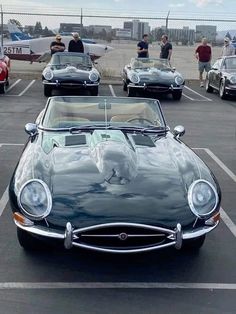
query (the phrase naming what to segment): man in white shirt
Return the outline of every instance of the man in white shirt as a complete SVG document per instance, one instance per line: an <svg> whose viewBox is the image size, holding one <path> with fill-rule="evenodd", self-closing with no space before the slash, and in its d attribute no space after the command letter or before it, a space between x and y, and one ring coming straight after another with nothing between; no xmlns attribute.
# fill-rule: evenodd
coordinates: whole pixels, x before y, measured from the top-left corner
<svg viewBox="0 0 236 314"><path fill-rule="evenodd" d="M224 40L224 45L222 49L222 53L221 56L226 56L235 55L235 50L234 46L230 43L230 39L227 37L225 37Z"/></svg>

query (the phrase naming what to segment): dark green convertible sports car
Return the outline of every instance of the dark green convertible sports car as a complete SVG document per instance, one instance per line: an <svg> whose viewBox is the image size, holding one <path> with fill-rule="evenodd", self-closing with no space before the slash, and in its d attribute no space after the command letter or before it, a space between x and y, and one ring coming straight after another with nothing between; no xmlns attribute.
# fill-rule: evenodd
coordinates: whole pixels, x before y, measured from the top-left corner
<svg viewBox="0 0 236 314"><path fill-rule="evenodd" d="M171 247L178 249L185 247L199 249L203 243L206 235L218 225L221 196L220 188L213 174L199 157L179 139L184 133L184 127L178 126L171 132L165 121L159 101L144 98L73 96L49 97L45 108L34 122L25 126L29 139L13 174L9 187L10 202L20 244L26 249L36 249L46 242L63 243L65 248L79 247L103 252L124 253L135 253Z"/></svg>

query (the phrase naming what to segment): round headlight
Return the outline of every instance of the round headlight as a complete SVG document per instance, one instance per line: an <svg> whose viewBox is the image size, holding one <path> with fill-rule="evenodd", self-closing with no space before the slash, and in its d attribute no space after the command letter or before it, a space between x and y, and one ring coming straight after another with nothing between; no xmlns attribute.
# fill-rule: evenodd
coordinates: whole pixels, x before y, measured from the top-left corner
<svg viewBox="0 0 236 314"><path fill-rule="evenodd" d="M130 76L130 81L135 84L139 83L140 79L138 75L136 73L132 73Z"/></svg>
<svg viewBox="0 0 236 314"><path fill-rule="evenodd" d="M182 85L184 81L182 77L180 76L176 76L175 79L175 83L178 85Z"/></svg>
<svg viewBox="0 0 236 314"><path fill-rule="evenodd" d="M191 210L197 217L202 218L206 218L210 216L215 210L217 206L219 199L217 192L213 185L207 181L203 180L195 180L190 186L188 192L188 202Z"/></svg>
<svg viewBox="0 0 236 314"><path fill-rule="evenodd" d="M89 80L93 82L98 81L98 77L99 78L97 73L95 72L91 72L89 75Z"/></svg>
<svg viewBox="0 0 236 314"><path fill-rule="evenodd" d="M229 80L231 84L236 84L236 76L235 75L231 75L233 76L230 76Z"/></svg>
<svg viewBox="0 0 236 314"><path fill-rule="evenodd" d="M28 218L38 220L45 218L50 212L52 207L52 199L50 191L46 183L41 180L34 179L28 181L24 184L20 190L18 197L18 204L22 211Z"/></svg>
<svg viewBox="0 0 236 314"><path fill-rule="evenodd" d="M53 77L53 71L50 69L46 69L43 71L43 75L46 80L51 80Z"/></svg>

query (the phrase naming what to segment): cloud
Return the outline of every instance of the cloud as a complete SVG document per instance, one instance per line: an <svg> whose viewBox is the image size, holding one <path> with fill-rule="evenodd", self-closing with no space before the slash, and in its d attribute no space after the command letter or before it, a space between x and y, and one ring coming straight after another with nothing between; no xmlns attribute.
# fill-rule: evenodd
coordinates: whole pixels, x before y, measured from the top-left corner
<svg viewBox="0 0 236 314"><path fill-rule="evenodd" d="M171 8L181 8L185 6L185 4L183 3L170 3L169 6Z"/></svg>
<svg viewBox="0 0 236 314"><path fill-rule="evenodd" d="M196 3L194 4L198 7L204 7L208 5L219 5L223 4L223 0L191 0L191 2Z"/></svg>

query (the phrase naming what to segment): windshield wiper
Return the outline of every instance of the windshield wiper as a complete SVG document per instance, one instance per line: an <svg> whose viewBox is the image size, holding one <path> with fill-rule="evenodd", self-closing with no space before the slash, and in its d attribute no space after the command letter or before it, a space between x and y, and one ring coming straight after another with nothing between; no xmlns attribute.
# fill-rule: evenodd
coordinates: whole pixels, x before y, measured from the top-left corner
<svg viewBox="0 0 236 314"><path fill-rule="evenodd" d="M169 130L167 127L159 126L149 126L145 127L141 126L115 126L110 124L104 125L98 124L95 124L91 125L87 125L71 127L69 128L69 132L72 133L89 132L93 131L97 129L110 130L118 130L126 132L130 132L147 133L154 133L152 134L161 133L165 133Z"/></svg>

